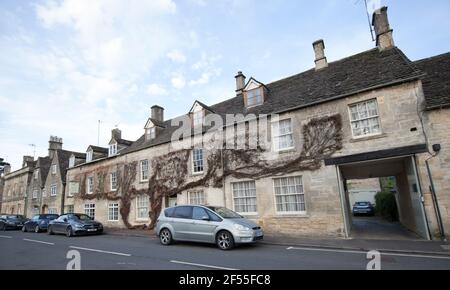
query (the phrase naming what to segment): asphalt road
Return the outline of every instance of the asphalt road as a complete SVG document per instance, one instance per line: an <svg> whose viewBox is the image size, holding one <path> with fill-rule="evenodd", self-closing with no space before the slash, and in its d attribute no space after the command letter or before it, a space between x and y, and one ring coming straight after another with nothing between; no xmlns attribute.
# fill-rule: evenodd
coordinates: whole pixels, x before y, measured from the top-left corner
<svg viewBox="0 0 450 290"><path fill-rule="evenodd" d="M79 252L81 269L89 270L100 269L175 270L209 270L214 269L257 270L346 269L365 270L368 262L365 252L292 247L260 244L239 247L231 251L222 251L211 245L188 243L179 243L169 246L162 246L156 238L152 237L145 238L141 237L119 236L106 234L98 236L83 236L70 238L60 235L50 236L45 233L23 233L19 231L0 232L0 269L47 269L64 270L71 260L66 257L69 250L75 250ZM450 269L450 256L436 256L400 254L387 254L381 253L381 269Z"/></svg>

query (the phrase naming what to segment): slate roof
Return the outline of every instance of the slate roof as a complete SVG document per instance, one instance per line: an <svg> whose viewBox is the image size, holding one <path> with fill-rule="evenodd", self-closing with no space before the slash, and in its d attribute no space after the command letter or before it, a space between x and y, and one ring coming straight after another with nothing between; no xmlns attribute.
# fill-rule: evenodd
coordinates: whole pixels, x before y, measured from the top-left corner
<svg viewBox="0 0 450 290"><path fill-rule="evenodd" d="M72 154L76 157L74 158L81 159L86 159L86 153L72 152Z"/></svg>
<svg viewBox="0 0 450 290"><path fill-rule="evenodd" d="M59 165L62 182L65 183L66 181L66 173L69 166L69 160L73 153L74 154L80 156L84 154L82 153L74 152L60 149L58 150L57 151L58 163Z"/></svg>
<svg viewBox="0 0 450 290"><path fill-rule="evenodd" d="M220 114L223 118L227 114L268 114L285 112L341 98L362 92L415 79L419 79L423 74L404 54L401 50L396 47L390 50L380 51L376 48L330 63L328 67L320 70L311 69L301 73L266 85L268 91L264 104L249 109L245 108L243 97L235 97L220 103L210 106L211 111ZM171 126L171 119L164 122L165 128L152 140L146 140L144 135L126 149L122 150L121 155L146 148L170 142L172 134L178 127Z"/></svg>
<svg viewBox="0 0 450 290"><path fill-rule="evenodd" d="M97 153L103 153L108 154L108 148L101 147L92 145L91 145L88 147L92 148L93 151Z"/></svg>
<svg viewBox="0 0 450 290"><path fill-rule="evenodd" d="M115 139L118 144L126 146L130 146L133 142L134 141L131 141L123 139Z"/></svg>
<svg viewBox="0 0 450 290"><path fill-rule="evenodd" d="M149 118L149 119L155 126L163 128L165 127L165 123L158 120L157 119Z"/></svg>
<svg viewBox="0 0 450 290"><path fill-rule="evenodd" d="M425 96L427 109L435 109L450 106L450 53L446 53L440 55L416 61L415 64L418 68L427 74L422 79L423 88Z"/></svg>
<svg viewBox="0 0 450 290"><path fill-rule="evenodd" d="M41 185L45 184L48 173L50 169L51 163L51 161L49 157L38 157L36 163L36 167L40 167L40 171Z"/></svg>

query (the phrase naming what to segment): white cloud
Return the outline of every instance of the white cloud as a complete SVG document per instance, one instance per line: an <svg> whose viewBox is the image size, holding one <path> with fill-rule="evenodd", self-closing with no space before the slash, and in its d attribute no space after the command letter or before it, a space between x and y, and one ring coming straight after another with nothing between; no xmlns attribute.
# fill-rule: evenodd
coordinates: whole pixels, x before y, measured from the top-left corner
<svg viewBox="0 0 450 290"><path fill-rule="evenodd" d="M183 75L181 74L175 74L171 79L171 83L174 88L179 89L183 89L185 87L186 83L186 81Z"/></svg>
<svg viewBox="0 0 450 290"><path fill-rule="evenodd" d="M178 63L185 63L186 61L186 56L181 52L177 50L173 50L167 53L167 57L172 61Z"/></svg>
<svg viewBox="0 0 450 290"><path fill-rule="evenodd" d="M157 84L149 84L151 85L147 86L147 93L151 96L163 96L168 95L168 91L162 86Z"/></svg>

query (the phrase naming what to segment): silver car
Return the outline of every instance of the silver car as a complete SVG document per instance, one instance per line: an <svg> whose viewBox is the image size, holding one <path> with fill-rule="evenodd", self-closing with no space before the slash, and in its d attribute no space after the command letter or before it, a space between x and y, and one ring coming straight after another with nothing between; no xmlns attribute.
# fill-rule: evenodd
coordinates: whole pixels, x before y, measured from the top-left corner
<svg viewBox="0 0 450 290"><path fill-rule="evenodd" d="M174 241L191 241L209 243L215 243L221 250L230 250L237 244L252 243L263 239L263 232L260 226L231 210L224 207L205 206L197 205L185 205L164 209L157 220L156 233L159 237L160 241L163 245L169 245Z"/></svg>

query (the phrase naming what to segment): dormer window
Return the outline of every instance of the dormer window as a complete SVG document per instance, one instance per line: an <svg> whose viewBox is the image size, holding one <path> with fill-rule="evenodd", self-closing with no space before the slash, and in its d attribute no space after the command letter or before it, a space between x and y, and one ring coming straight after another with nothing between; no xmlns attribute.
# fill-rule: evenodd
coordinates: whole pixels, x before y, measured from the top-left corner
<svg viewBox="0 0 450 290"><path fill-rule="evenodd" d="M110 157L116 155L117 153L117 143L112 143L114 144L110 144L109 147L109 155Z"/></svg>
<svg viewBox="0 0 450 290"><path fill-rule="evenodd" d="M265 99L265 93L267 90L266 86L252 78L251 78L247 84L244 89L244 102L246 107L248 108L258 106L263 104Z"/></svg>
<svg viewBox="0 0 450 290"><path fill-rule="evenodd" d="M71 168L75 166L75 156L72 155L69 160L69 168Z"/></svg>
<svg viewBox="0 0 450 290"><path fill-rule="evenodd" d="M247 96L247 107L251 107L261 105L263 102L263 98L261 93L261 89L254 89L246 92Z"/></svg>
<svg viewBox="0 0 450 290"><path fill-rule="evenodd" d="M86 156L86 162L91 162L93 159L93 151L91 150L89 151L87 151Z"/></svg>
<svg viewBox="0 0 450 290"><path fill-rule="evenodd" d="M151 127L146 129L147 130L146 135L147 133L147 140L150 140L155 139L156 135L156 129L155 127Z"/></svg>
<svg viewBox="0 0 450 290"><path fill-rule="evenodd" d="M203 110L201 110L199 111L193 112L192 118L193 120L193 125L194 127L203 125L204 114Z"/></svg>

